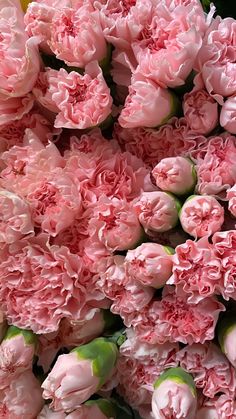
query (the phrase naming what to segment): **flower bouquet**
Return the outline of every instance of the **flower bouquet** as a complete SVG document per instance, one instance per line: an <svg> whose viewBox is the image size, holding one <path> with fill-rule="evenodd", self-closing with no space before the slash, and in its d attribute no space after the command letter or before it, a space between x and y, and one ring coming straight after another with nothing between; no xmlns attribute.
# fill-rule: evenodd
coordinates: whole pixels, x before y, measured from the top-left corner
<svg viewBox="0 0 236 419"><path fill-rule="evenodd" d="M0 0L0 339L0 419L236 419L236 19L235 6L222 1L176 0Z"/></svg>

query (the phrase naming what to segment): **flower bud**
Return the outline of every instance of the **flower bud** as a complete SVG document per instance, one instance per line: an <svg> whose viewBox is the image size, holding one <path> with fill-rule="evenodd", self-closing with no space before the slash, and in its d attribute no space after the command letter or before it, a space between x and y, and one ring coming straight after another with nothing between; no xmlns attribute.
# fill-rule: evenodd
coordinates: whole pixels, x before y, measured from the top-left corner
<svg viewBox="0 0 236 419"><path fill-rule="evenodd" d="M163 287L166 282L170 277L172 273L172 268L173 264L171 255L174 253L174 250L156 243L144 243L133 250L129 250L125 258L125 264L126 270L129 276L135 280L140 282L143 286L150 286L155 288L159 288Z"/></svg>
<svg viewBox="0 0 236 419"><path fill-rule="evenodd" d="M89 343L76 348L68 354L59 356L52 370L42 385L43 389L43 397L46 399L52 399L51 407L56 411L64 410L66 412L73 411L86 401L96 392L97 392L110 377L113 372L116 363L118 352L117 345L104 338L98 338Z"/></svg>
<svg viewBox="0 0 236 419"><path fill-rule="evenodd" d="M183 195L193 191L197 180L195 168L193 163L189 159L182 157L169 157L161 160L153 169L152 174L155 180L158 187L164 191L172 193L178 195Z"/></svg>
<svg viewBox="0 0 236 419"><path fill-rule="evenodd" d="M216 232L220 230L222 225L224 221L224 209L219 203L213 196L202 196L193 195L187 199L182 207L181 211L179 216L182 227L185 232L196 238L200 238L204 236L209 236Z"/></svg>
<svg viewBox="0 0 236 419"><path fill-rule="evenodd" d="M219 322L217 329L218 339L222 351L226 356L232 365L236 368L236 320L235 313L227 313L227 315L222 318Z"/></svg>
<svg viewBox="0 0 236 419"><path fill-rule="evenodd" d="M146 232L151 231L160 232L164 232L169 230L176 226L178 222L178 213L181 207L180 202L172 195L168 193L164 192L144 192L135 206L140 222L144 228Z"/></svg>
<svg viewBox="0 0 236 419"><path fill-rule="evenodd" d="M24 371L29 369L32 364L33 359L35 352L36 343L37 343L36 337L31 331L25 330L20 329L14 326L10 326L0 346L0 389L5 387L10 384L10 382L18 376Z"/></svg>
<svg viewBox="0 0 236 419"><path fill-rule="evenodd" d="M195 386L192 376L184 371L182 368L171 368L163 373L159 378L154 385L154 391L152 399L152 411L154 419L170 418L168 417L178 418L195 419L197 404L197 398Z"/></svg>

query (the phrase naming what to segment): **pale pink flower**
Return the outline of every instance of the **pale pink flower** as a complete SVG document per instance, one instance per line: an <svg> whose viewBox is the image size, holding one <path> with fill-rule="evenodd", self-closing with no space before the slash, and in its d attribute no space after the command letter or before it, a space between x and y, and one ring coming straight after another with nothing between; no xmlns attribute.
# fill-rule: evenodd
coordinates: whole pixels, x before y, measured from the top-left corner
<svg viewBox="0 0 236 419"><path fill-rule="evenodd" d="M129 250L125 258L125 266L127 274L135 281L139 282L145 286L151 286L155 288L159 288L163 286L172 274L172 268L173 264L172 257L172 251L168 248L160 245L156 243L144 243L133 250Z"/></svg>
<svg viewBox="0 0 236 419"><path fill-rule="evenodd" d="M218 122L218 104L209 94L209 93L202 89L193 91L184 95L183 105L183 109L185 117L192 131L194 131L200 134L209 134L217 126Z"/></svg>
<svg viewBox="0 0 236 419"><path fill-rule="evenodd" d="M40 59L37 46L37 38L31 38L29 40L24 27L23 13L19 3L17 0L7 0L1 5L0 16L0 31L1 35L0 54L1 59L0 84L0 95L1 101L14 97L22 97L31 91L36 80L40 65Z"/></svg>
<svg viewBox="0 0 236 419"><path fill-rule="evenodd" d="M173 117L169 123L162 126L158 129L144 128L123 128L116 123L114 127L114 132L113 134L119 143L122 149L130 152L143 160L147 166L153 167L164 158L182 156L190 156L195 150L199 150L208 140L204 137L191 132L185 119Z"/></svg>
<svg viewBox="0 0 236 419"><path fill-rule="evenodd" d="M60 339L63 347L72 348L76 346L82 345L101 335L103 333L105 326L105 320L104 315L102 310L97 310L90 319L86 320L82 320L76 321L66 319L66 318L61 321L59 332Z"/></svg>
<svg viewBox="0 0 236 419"><path fill-rule="evenodd" d="M34 355L35 353L36 340L31 332L26 332L29 338L27 341L27 335L24 335L24 331L18 329L18 333L14 335L15 330L13 325L13 336L10 335L10 328L7 333L4 339L0 345L0 389L5 388L10 385L13 380L17 380L19 375L25 371L31 369Z"/></svg>
<svg viewBox="0 0 236 419"><path fill-rule="evenodd" d="M107 46L99 20L99 12L90 12L86 6L85 6L77 9L69 8L58 8L54 14L51 24L51 36L48 44L52 51L58 59L65 61L67 65L83 68L91 61L101 61L106 57L107 51Z"/></svg>
<svg viewBox="0 0 236 419"><path fill-rule="evenodd" d="M230 187L234 186L236 182L236 168L235 164L236 152L236 141L235 137L228 135L224 135L211 138L202 152L197 157L197 162L196 166L198 179L197 189L200 194L215 195L222 193Z"/></svg>
<svg viewBox="0 0 236 419"><path fill-rule="evenodd" d="M34 132L28 129L25 134L23 147L17 146L11 148L7 151L1 154L0 159L0 164L3 169L0 174L0 186L23 197L31 190L32 184L38 181L43 181L52 171L56 177L55 172L59 173L64 164L64 160L56 146L51 142L46 145L43 144L34 133Z"/></svg>
<svg viewBox="0 0 236 419"><path fill-rule="evenodd" d="M111 256L103 259L97 266L98 273L100 277L97 282L98 285L106 297L110 299L112 302L110 309L113 313L118 314L124 319L126 325L129 326L129 318L131 317L144 308L152 299L154 291L149 287L138 284L135 280L128 277L125 272L124 262L125 256L117 255L115 256Z"/></svg>
<svg viewBox="0 0 236 419"><path fill-rule="evenodd" d="M131 83L131 78L134 71L137 65L137 61L133 55L132 51L125 51L119 48L115 48L112 54L112 66L111 73L113 80L116 84L116 95L120 100L121 103L124 103L125 99L128 94L128 88Z"/></svg>
<svg viewBox="0 0 236 419"><path fill-rule="evenodd" d="M236 83L234 75L236 67L235 60L235 41L234 37L236 24L233 18L220 19L222 18L218 15L212 22L207 31L204 38L202 47L198 54L197 63L198 70L200 70L207 90L222 106L223 102L223 97L227 97L236 94Z"/></svg>
<svg viewBox="0 0 236 419"><path fill-rule="evenodd" d="M99 386L99 378L93 374L92 363L91 361L86 359L80 360L76 352L63 355L60 355L57 360L55 365L42 385L43 391L43 397L46 399L52 399L51 406L56 411L61 411L59 410L70 411L76 409L80 404L89 399L92 394L95 393Z"/></svg>
<svg viewBox="0 0 236 419"><path fill-rule="evenodd" d="M154 12L156 2L152 0L148 0L144 2L141 0L119 0L114 2L114 0L109 0L105 2L101 0L96 0L94 3L94 7L98 9L100 14L100 18L104 34L108 42L121 49L130 49L130 44L139 34Z"/></svg>
<svg viewBox="0 0 236 419"><path fill-rule="evenodd" d="M158 301L154 301L141 312L139 316L134 317L131 322L136 332L139 339L143 342L148 342L152 344L162 344L168 341L173 342L191 343L195 342L199 342L203 343L207 340L213 339L215 327L220 313L226 308L213 297L208 297L193 305L188 303L186 293L181 296L176 294L174 288L166 285L163 291L162 300Z"/></svg>
<svg viewBox="0 0 236 419"><path fill-rule="evenodd" d="M31 419L35 419L40 412L42 408L43 404L42 393L39 382L36 378L31 371L24 371L18 378L11 381L8 387L1 391L0 396L0 417L4 418L13 419L20 419L24 418Z"/></svg>
<svg viewBox="0 0 236 419"><path fill-rule="evenodd" d="M138 410L151 409L150 405L153 391L153 383L165 369L177 366L176 357L178 349L178 344L168 342L163 345L151 345L147 343L140 342L132 329L127 329L126 331L127 339L120 348L120 354L117 365L119 382L118 391L132 407ZM126 385L128 381L129 386Z"/></svg>
<svg viewBox="0 0 236 419"><path fill-rule="evenodd" d="M59 112L59 108L55 102L52 98L52 94L50 89L51 83L51 79L57 78L58 74L58 71L49 67L47 67L44 71L40 71L38 75L37 79L32 90L34 96L39 105L40 105L45 108L52 113L52 117L54 121L56 115L55 114Z"/></svg>
<svg viewBox="0 0 236 419"><path fill-rule="evenodd" d="M31 215L31 210L29 204L24 200L17 195L4 189L0 189L0 247L2 247L6 244L14 243L16 241L29 234L34 234L34 228Z"/></svg>
<svg viewBox="0 0 236 419"><path fill-rule="evenodd" d="M138 73L133 76L129 90L129 94L126 99L125 103L118 120L120 124L123 128L134 128L143 126L148 127L155 127L164 123L173 116L175 115L176 109L176 99L172 93L167 89L162 88L154 82L144 77Z"/></svg>
<svg viewBox="0 0 236 419"><path fill-rule="evenodd" d="M0 127L0 141L5 144L4 151L15 145L23 145L26 132L27 129L30 129L44 144L48 142L48 140L52 140L54 135L59 135L59 130L56 131L51 124L48 119L36 111L32 111L24 114L22 118L5 124Z"/></svg>
<svg viewBox="0 0 236 419"><path fill-rule="evenodd" d="M187 300L190 303L197 303L205 298L216 294L220 294L224 288L223 275L221 261L215 250L213 245L209 243L206 236L198 241L194 241L188 240L175 248L176 253L173 257L173 274L167 284L175 284L178 290L185 291Z"/></svg>
<svg viewBox="0 0 236 419"><path fill-rule="evenodd" d="M157 186L164 191L171 192L177 195L180 195L188 193L193 190L196 182L196 176L194 166L191 160L179 156L177 157L171 157L162 159L154 168L152 171L152 175L155 181Z"/></svg>
<svg viewBox="0 0 236 419"><path fill-rule="evenodd" d="M181 378L176 375L176 379L167 378L156 387L153 394L152 399L152 411L154 419L176 418L185 419L195 419L196 413L197 404L197 400L196 395L194 391L194 387L190 387L188 384L181 380Z"/></svg>
<svg viewBox="0 0 236 419"><path fill-rule="evenodd" d="M235 281L236 269L236 251L235 253L236 245L236 234L235 230L228 230L230 231L219 232L215 233L212 239L214 247L216 251L217 256L221 259L222 270L223 276L223 286L221 292L224 298L227 300L230 298L236 299L236 285Z"/></svg>
<svg viewBox="0 0 236 419"><path fill-rule="evenodd" d="M112 251L119 250L127 250L136 247L142 236L142 228L133 206L124 200L116 198L109 199L104 196L100 198L93 210L89 224L88 229L89 234L96 237L107 249Z"/></svg>
<svg viewBox="0 0 236 419"><path fill-rule="evenodd" d="M197 388L201 388L205 396L212 398L218 393L222 393L233 396L235 393L236 379L235 370L217 346L211 342L203 345L195 344L184 348L177 354L177 358L180 362L180 366L193 375L195 383Z"/></svg>
<svg viewBox="0 0 236 419"><path fill-rule="evenodd" d="M79 282L79 277L81 269L81 262L79 256L71 254L68 248L55 246L49 247L46 242L47 238L41 237L33 240L21 240L1 251L1 268L0 266L2 280L0 292L0 303L5 314L10 323L22 328L29 328L38 333L48 333L57 330L61 319L64 317L80 319L80 312L85 304L86 297L84 289Z"/></svg>
<svg viewBox="0 0 236 419"><path fill-rule="evenodd" d="M216 410L218 414L218 418L221 419L235 419L236 417L236 402L233 396L229 396L224 394L222 394L215 400L215 404Z"/></svg>
<svg viewBox="0 0 236 419"><path fill-rule="evenodd" d="M224 129L233 134L236 134L236 94L235 96L228 98L224 103L221 110L220 117L220 124Z"/></svg>
<svg viewBox="0 0 236 419"><path fill-rule="evenodd" d="M204 236L209 236L216 232L220 230L223 224L224 220L224 209L217 200L212 196L202 195L193 195L186 200L181 209L179 217L183 230L192 236L196 238L200 238Z"/></svg>
<svg viewBox="0 0 236 419"><path fill-rule="evenodd" d="M101 69L96 62L90 62L85 68L85 75L83 76L74 71L69 73L64 69L62 68L56 73L49 75L49 93L55 105L58 107L59 111L54 124L56 128L61 128L59 127L81 129L90 128L100 124L111 114L112 99L110 95L110 91L103 77Z"/></svg>
<svg viewBox="0 0 236 419"><path fill-rule="evenodd" d="M54 14L56 10L53 6L52 2L47 0L43 2L34 1L29 3L26 13L24 17L25 27L27 33L30 38L36 36L39 40L40 46L45 52L50 53L50 49L47 44L47 42L50 38L51 32L51 24ZM60 7L62 7L62 0L60 3ZM66 4L67 0L65 0Z"/></svg>
<svg viewBox="0 0 236 419"><path fill-rule="evenodd" d="M236 217L236 186L234 185L233 187L227 190L227 199L229 202L228 207L229 205L229 210L234 217Z"/></svg>
<svg viewBox="0 0 236 419"><path fill-rule="evenodd" d="M156 5L155 12L151 20L143 29L132 45L134 52L139 64L137 68L137 71L154 81L163 87L176 87L184 84L186 79L193 68L195 60L202 43L202 37L207 27L206 21L201 4L196 1L192 4L181 2L170 2L160 2Z"/></svg>
<svg viewBox="0 0 236 419"><path fill-rule="evenodd" d="M1 111L0 120L0 124L1 128L4 124L12 123L12 121L17 121L19 120L26 114L31 110L34 104L34 100L33 95L29 93L29 94L26 95L22 97L10 97L4 100L1 100L0 105L0 113Z"/></svg>
<svg viewBox="0 0 236 419"><path fill-rule="evenodd" d="M68 175L60 171L56 171L52 174L48 174L44 180L36 182L32 182L27 195L27 200L29 203L34 223L47 233L55 237L60 232L68 227L79 213L81 208L81 197L76 184L72 181Z"/></svg>
<svg viewBox="0 0 236 419"><path fill-rule="evenodd" d="M152 192L146 192L142 193L139 199L135 204L135 208L140 222L146 231L164 232L169 230L176 226L178 219L178 212L180 208L180 204L176 198L170 194L163 192L156 191Z"/></svg>

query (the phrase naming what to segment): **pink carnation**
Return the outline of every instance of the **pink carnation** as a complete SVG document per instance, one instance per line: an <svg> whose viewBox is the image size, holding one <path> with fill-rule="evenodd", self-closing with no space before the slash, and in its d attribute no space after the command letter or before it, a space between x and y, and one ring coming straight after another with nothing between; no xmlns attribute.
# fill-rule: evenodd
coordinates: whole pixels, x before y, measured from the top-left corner
<svg viewBox="0 0 236 419"><path fill-rule="evenodd" d="M234 229L229 231L219 232L214 234L212 239L215 250L217 255L221 260L223 279L223 287L221 292L224 298L227 300L230 298L236 299L236 285L235 281L236 271L236 233Z"/></svg>
<svg viewBox="0 0 236 419"><path fill-rule="evenodd" d="M224 394L223 394L219 396L215 401L216 410L218 414L218 417L224 419L235 419L236 417L236 402L233 396L228 396Z"/></svg>
<svg viewBox="0 0 236 419"><path fill-rule="evenodd" d="M236 168L235 164L236 154L236 139L232 136L225 135L221 137L220 136L211 138L202 152L197 158L197 166L196 166L198 178L197 188L200 194L215 195L222 193L231 186L233 186L236 182Z"/></svg>
<svg viewBox="0 0 236 419"><path fill-rule="evenodd" d="M139 282L145 286L151 286L155 288L159 288L163 286L172 274L172 267L173 263L170 249L155 243L144 243L133 250L129 250L125 258L125 267L128 275L134 280Z"/></svg>
<svg viewBox="0 0 236 419"><path fill-rule="evenodd" d="M0 188L0 247L2 247L6 244L14 243L16 241L29 234L34 234L34 228L33 226L30 207L27 202L22 199L17 195L6 190Z"/></svg>
<svg viewBox="0 0 236 419"><path fill-rule="evenodd" d="M235 42L234 38L236 23L234 19L232 18L221 19L218 15L212 22L207 31L203 40L203 44L198 56L198 67L201 72L207 91L222 105L223 103L223 97L227 97L236 94L236 83L234 75L236 70L235 57Z"/></svg>
<svg viewBox="0 0 236 419"><path fill-rule="evenodd" d="M34 104L34 100L33 95L29 93L29 94L19 98L17 97L10 97L5 100L1 100L0 105L0 127L4 125L5 124L12 123L12 121L17 121L19 120L26 114L31 110Z"/></svg>
<svg viewBox="0 0 236 419"><path fill-rule="evenodd" d="M235 370L217 346L212 343L208 343L204 345L194 344L183 349L177 354L177 358L180 363L180 366L193 375L196 387L202 389L204 395L213 398L217 393L221 392L231 396L235 393L236 379Z"/></svg>
<svg viewBox="0 0 236 419"><path fill-rule="evenodd" d="M208 242L207 238L203 238L198 241L194 241L188 240L175 248L176 253L173 257L173 274L171 278L168 282L170 284L174 284L177 286L177 290L184 291L186 294L187 302L195 304L207 297L209 297L215 294L220 294L224 289L223 275L221 261L216 252L213 245Z"/></svg>
<svg viewBox="0 0 236 419"><path fill-rule="evenodd" d="M204 90L198 90L185 94L183 104L183 109L185 117L192 131L194 131L200 134L209 134L217 126L218 122L218 103Z"/></svg>
<svg viewBox="0 0 236 419"><path fill-rule="evenodd" d="M172 196L164 192L155 191L153 192L144 192L140 197L140 198L135 205L136 211L138 215L140 223L142 224L147 233L148 230L158 232L164 232L169 230L176 226L178 219L178 212L180 205L177 200Z"/></svg>
<svg viewBox="0 0 236 419"><path fill-rule="evenodd" d="M148 127L155 127L164 123L175 114L175 99L172 93L168 90L162 88L150 80L143 77L138 73L133 76L129 90L129 94L126 99L125 103L118 120L120 124L123 128L134 128L143 126Z"/></svg>
<svg viewBox="0 0 236 419"><path fill-rule="evenodd" d="M189 156L195 150L199 150L204 143L208 142L206 138L190 131L187 122L183 117L179 119L174 117L169 123L162 126L157 130L140 127L141 128L130 128L132 129L123 128L119 125L115 123L114 130L114 135L122 148L123 149L128 151L140 158L149 166L153 167L164 158L179 156Z"/></svg>
<svg viewBox="0 0 236 419"><path fill-rule="evenodd" d="M170 192L177 195L181 195L186 194L192 191L194 187L196 182L196 178L195 169L193 164L190 160L183 157L177 156L179 157L171 157L163 159L155 166L152 172L153 177L157 186L164 191Z"/></svg>
<svg viewBox="0 0 236 419"><path fill-rule="evenodd" d="M112 99L110 95L110 91L103 77L101 69L96 62L90 62L85 69L85 75L83 76L74 71L67 73L67 71L62 68L57 72L49 75L49 93L51 96L53 103L58 107L59 111L55 121L55 127L59 128L61 127L68 128L83 129L92 127L101 124L111 113Z"/></svg>
<svg viewBox="0 0 236 419"><path fill-rule="evenodd" d="M56 170L53 174L46 176L44 180L32 183L27 194L27 200L30 205L33 220L36 226L41 227L42 230L55 237L60 232L68 227L74 220L75 216L79 214L81 207L81 197L76 184L71 180L69 176L64 173Z"/></svg>
<svg viewBox="0 0 236 419"><path fill-rule="evenodd" d="M224 129L233 134L236 134L236 94L235 96L228 98L224 103L221 110L220 117L220 124Z"/></svg>
<svg viewBox="0 0 236 419"><path fill-rule="evenodd" d="M233 187L227 190L227 199L229 202L229 210L234 217L236 217L236 185L233 186Z"/></svg>
<svg viewBox="0 0 236 419"><path fill-rule="evenodd" d="M112 251L119 250L127 250L135 247L142 237L142 229L135 211L132 205L125 201L115 198L109 199L104 196L100 198L93 210L93 213L90 220L88 230L89 234L96 237L107 249Z"/></svg>
<svg viewBox="0 0 236 419"><path fill-rule="evenodd" d="M207 26L202 7L197 0L192 4L182 2L161 2L156 6L154 15L151 20L142 31L137 39L133 42L132 47L139 64L137 71L154 81L163 87L175 87L183 84L193 68L195 60L202 43L202 37Z"/></svg>
<svg viewBox="0 0 236 419"><path fill-rule="evenodd" d="M1 59L0 84L0 96L1 100L5 100L11 97L22 97L32 90L32 88L36 80L40 65L39 55L37 45L37 39L33 38L28 39L24 25L23 14L19 2L16 0L6 0L1 8L0 15L0 31L1 35L0 52Z"/></svg>
<svg viewBox="0 0 236 419"><path fill-rule="evenodd" d="M112 303L110 308L113 313L118 314L123 318L126 325L129 326L130 318L135 317L136 313L148 305L152 298L154 291L148 287L144 287L128 277L125 272L124 263L124 256L117 255L106 258L103 263L103 259L98 266L99 278L97 283L100 288L106 297L110 299Z"/></svg>
<svg viewBox="0 0 236 419"><path fill-rule="evenodd" d="M12 380L8 387L0 393L0 417L5 418L9 418L20 419L24 418L31 419L35 419L41 410L43 405L42 392L40 385L40 383L36 378L31 371L25 371L16 379Z"/></svg>
<svg viewBox="0 0 236 419"><path fill-rule="evenodd" d="M178 344L168 342L163 345L152 345L140 342L132 329L126 329L127 339L124 344L120 347L120 356L118 360L118 376L119 380L118 391L132 407L138 410L151 409L151 399L153 391L153 384L162 372L166 369L172 367L177 366L176 357L178 349Z"/></svg>
<svg viewBox="0 0 236 419"><path fill-rule="evenodd" d="M181 296L176 294L174 288L170 286L165 286L162 296L162 300L158 301L154 301L141 312L140 315L135 317L131 322L134 327L138 337L143 342L147 342L153 344L157 343L162 344L168 341L173 342L191 343L195 342L199 342L203 343L207 340L213 339L215 327L218 319L219 313L226 308L214 298L210 297L204 299L194 305L190 305L185 294Z"/></svg>
<svg viewBox="0 0 236 419"><path fill-rule="evenodd" d="M70 8L57 9L53 16L51 24L51 36L48 44L58 59L65 61L67 65L83 68L90 62L95 60L100 61L106 57L107 49L106 43L99 20L99 13L89 11L87 7L85 6L77 9Z"/></svg>
<svg viewBox="0 0 236 419"><path fill-rule="evenodd" d="M40 71L38 75L37 79L32 90L33 93L39 105L47 109L51 113L53 121L54 121L56 115L55 114L59 112L59 108L55 102L52 98L52 93L50 89L51 83L51 79L55 79L58 75L58 71L50 68L49 67L44 70L45 71Z"/></svg>
<svg viewBox="0 0 236 419"><path fill-rule="evenodd" d="M193 195L187 199L181 209L179 218L183 229L190 235L196 238L199 238L205 236L209 236L221 229L221 227L224 221L224 209L217 200L213 196L209 196Z"/></svg>
<svg viewBox="0 0 236 419"><path fill-rule="evenodd" d="M44 237L29 241L22 240L1 251L1 260L2 262L0 267L2 280L0 292L0 303L5 314L9 322L22 328L29 328L38 333L48 333L57 330L61 319L67 317L72 319L79 318L80 312L85 304L86 295L84 289L79 282L79 277L81 269L81 262L79 257L70 253L66 247L53 246L48 249Z"/></svg>
<svg viewBox="0 0 236 419"><path fill-rule="evenodd" d="M52 126L48 119L36 111L32 111L23 115L21 119L9 122L5 124L0 127L0 139L1 143L4 143L4 149L8 149L15 145L23 145L26 132L26 129L30 129L44 144L48 142L48 140L53 140L54 135L57 136L59 135L59 130L55 130Z"/></svg>

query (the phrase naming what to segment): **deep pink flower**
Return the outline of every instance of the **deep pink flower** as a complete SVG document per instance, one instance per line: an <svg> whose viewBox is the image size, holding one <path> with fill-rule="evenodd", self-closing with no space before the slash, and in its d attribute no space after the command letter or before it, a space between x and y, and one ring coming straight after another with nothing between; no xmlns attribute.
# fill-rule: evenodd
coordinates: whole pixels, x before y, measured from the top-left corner
<svg viewBox="0 0 236 419"><path fill-rule="evenodd" d="M49 249L43 236L37 239L23 240L18 242L1 251L1 265L0 267L2 279L3 278L0 291L0 303L5 314L10 323L13 323L19 327L32 329L35 333L45 333L56 331L62 318L67 317L71 319L80 318L80 313L85 304L86 298L84 287L80 284L79 279L81 268L81 262L79 256L71 254L66 247L51 246Z"/></svg>
<svg viewBox="0 0 236 419"><path fill-rule="evenodd" d="M194 237L199 238L205 236L209 236L216 232L220 230L224 221L224 209L216 199L212 196L193 195L186 200L181 209L179 217L181 225L185 232Z"/></svg>
<svg viewBox="0 0 236 419"><path fill-rule="evenodd" d="M224 288L223 275L221 261L215 250L213 245L208 242L207 238L203 238L198 241L194 241L188 240L184 243L176 247L176 252L173 256L173 274L168 283L177 285L177 290L185 291L187 300L190 303L197 303L205 298L216 294L220 294Z"/></svg>
<svg viewBox="0 0 236 419"><path fill-rule="evenodd" d="M138 337L141 341L153 344L157 343L162 344L168 341L173 342L191 343L195 342L199 342L203 343L207 340L211 340L214 336L214 331L218 317L220 312L225 310L225 307L214 298L212 297L205 298L196 304L192 305L188 304L186 294L180 296L175 293L175 289L170 286L165 286L162 295L162 300L158 301L154 301L141 312L140 315L135 317L131 322L135 329Z"/></svg>
<svg viewBox="0 0 236 419"><path fill-rule="evenodd" d="M58 114L55 121L55 127L60 128L59 127L81 129L90 128L100 124L111 114L112 99L110 95L110 91L103 77L101 69L96 62L90 62L85 68L85 75L83 76L74 71L69 73L64 69L62 68L57 72L50 73L48 78L49 86L48 90L53 102L59 110Z"/></svg>

